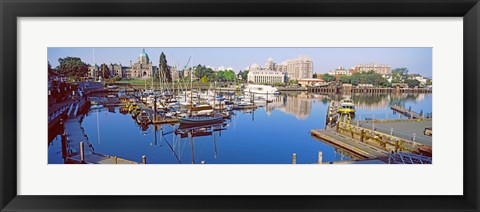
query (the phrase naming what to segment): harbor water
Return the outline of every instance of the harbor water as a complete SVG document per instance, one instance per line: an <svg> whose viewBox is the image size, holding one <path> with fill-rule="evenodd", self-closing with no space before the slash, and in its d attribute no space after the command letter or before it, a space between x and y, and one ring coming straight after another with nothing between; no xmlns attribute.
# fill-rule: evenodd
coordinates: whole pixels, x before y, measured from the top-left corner
<svg viewBox="0 0 480 212"><path fill-rule="evenodd" d="M143 154L147 159L147 163L154 164L198 164L203 162L207 164L292 164L292 153L297 155L296 163L301 164L317 163L318 152L323 152L323 162L355 159L346 152L325 142L318 140L310 135L310 129L320 129L325 127L325 117L331 100L339 100L347 96L334 96L322 95L303 92L283 93L273 98L273 102L267 104L254 110L234 111L230 119L226 120L223 125L205 126L198 129L201 133L196 133L192 130L179 129L179 124L172 124L139 126L130 114L122 114L119 107L99 107L91 108L83 118L82 125L95 152L118 157L133 161L141 162ZM392 105L397 104L416 112L431 115L432 109L432 94L353 94L348 96L353 99L356 107L356 119L392 119L405 118L389 109ZM48 158L49 164L63 163L60 136L56 136L49 144Z"/></svg>

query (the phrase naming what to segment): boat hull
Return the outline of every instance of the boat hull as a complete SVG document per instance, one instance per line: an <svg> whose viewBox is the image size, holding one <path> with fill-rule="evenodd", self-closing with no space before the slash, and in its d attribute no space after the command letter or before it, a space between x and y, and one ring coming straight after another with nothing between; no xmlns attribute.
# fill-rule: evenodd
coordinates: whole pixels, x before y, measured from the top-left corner
<svg viewBox="0 0 480 212"><path fill-rule="evenodd" d="M205 119L200 119L184 118L180 118L179 120L180 124L189 125L198 125L209 124L218 123L222 121L223 121L223 117L217 117L213 118Z"/></svg>

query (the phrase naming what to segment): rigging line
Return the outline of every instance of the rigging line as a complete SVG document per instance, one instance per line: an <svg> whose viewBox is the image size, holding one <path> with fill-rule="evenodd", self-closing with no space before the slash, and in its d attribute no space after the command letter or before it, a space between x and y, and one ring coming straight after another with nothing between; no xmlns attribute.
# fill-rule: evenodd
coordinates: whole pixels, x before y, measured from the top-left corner
<svg viewBox="0 0 480 212"><path fill-rule="evenodd" d="M180 155L183 156L183 154L185 151L185 147L187 144L187 140L185 139L182 144L182 140L180 137L181 146L180 153L181 151Z"/></svg>
<svg viewBox="0 0 480 212"><path fill-rule="evenodd" d="M182 153L181 149L182 145L180 136L176 136L175 142L176 140L177 144L178 152L180 158L182 157Z"/></svg>
<svg viewBox="0 0 480 212"><path fill-rule="evenodd" d="M167 144L174 154L176 158L180 165L181 164L182 164L178 156L170 144L165 138L165 137L162 136L163 139Z"/></svg>
<svg viewBox="0 0 480 212"><path fill-rule="evenodd" d="M100 132L99 128L100 130L99 125L98 110L97 111L96 115L97 121L97 130L98 140L98 144L100 144Z"/></svg>

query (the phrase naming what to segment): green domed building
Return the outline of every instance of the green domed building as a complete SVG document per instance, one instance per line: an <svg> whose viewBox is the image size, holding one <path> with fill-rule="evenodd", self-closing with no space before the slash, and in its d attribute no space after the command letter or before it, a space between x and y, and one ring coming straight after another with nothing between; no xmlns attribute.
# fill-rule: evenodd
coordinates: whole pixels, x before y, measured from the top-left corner
<svg viewBox="0 0 480 212"><path fill-rule="evenodd" d="M156 72L157 71L157 67L152 65L152 63L149 58L148 54L145 51L145 49L143 49L141 54L139 55L138 60L136 63L132 63L132 61L130 61L130 67L127 71L126 76L129 78L152 78Z"/></svg>

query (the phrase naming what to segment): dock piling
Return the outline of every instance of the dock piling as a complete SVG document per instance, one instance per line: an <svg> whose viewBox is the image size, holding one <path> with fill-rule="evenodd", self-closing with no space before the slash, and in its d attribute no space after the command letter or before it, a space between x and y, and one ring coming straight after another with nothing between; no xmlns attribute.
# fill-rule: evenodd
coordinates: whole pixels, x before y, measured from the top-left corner
<svg viewBox="0 0 480 212"><path fill-rule="evenodd" d="M84 141L80 142L80 159L82 163L85 163L84 147L84 142L82 142Z"/></svg>
<svg viewBox="0 0 480 212"><path fill-rule="evenodd" d="M142 155L142 162L143 164L147 164L146 156L144 155Z"/></svg>
<svg viewBox="0 0 480 212"><path fill-rule="evenodd" d="M116 156L114 156L114 163L117 164L118 164L118 157Z"/></svg>
<svg viewBox="0 0 480 212"><path fill-rule="evenodd" d="M296 164L297 160L297 156L296 153L293 153L292 158L292 164Z"/></svg>
<svg viewBox="0 0 480 212"><path fill-rule="evenodd" d="M318 164L322 164L323 160L323 154L320 150L318 153Z"/></svg>

